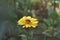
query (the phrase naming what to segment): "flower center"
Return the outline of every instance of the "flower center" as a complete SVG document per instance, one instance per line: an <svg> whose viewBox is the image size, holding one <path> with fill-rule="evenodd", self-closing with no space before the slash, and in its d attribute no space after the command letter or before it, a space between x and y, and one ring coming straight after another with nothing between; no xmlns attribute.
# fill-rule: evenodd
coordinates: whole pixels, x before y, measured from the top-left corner
<svg viewBox="0 0 60 40"><path fill-rule="evenodd" d="M26 21L27 25L28 24L31 22L28 18Z"/></svg>

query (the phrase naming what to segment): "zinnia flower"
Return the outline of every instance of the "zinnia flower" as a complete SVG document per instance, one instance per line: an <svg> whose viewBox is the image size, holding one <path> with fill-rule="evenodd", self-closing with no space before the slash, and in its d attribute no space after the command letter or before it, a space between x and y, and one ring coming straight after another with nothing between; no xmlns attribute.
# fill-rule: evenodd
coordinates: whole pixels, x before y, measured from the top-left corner
<svg viewBox="0 0 60 40"><path fill-rule="evenodd" d="M27 28L31 27L36 28L36 27L38 23L37 19L33 18L30 16L26 16L22 17L21 19L19 19L17 23L19 24L17 25L24 25L21 27L25 28Z"/></svg>

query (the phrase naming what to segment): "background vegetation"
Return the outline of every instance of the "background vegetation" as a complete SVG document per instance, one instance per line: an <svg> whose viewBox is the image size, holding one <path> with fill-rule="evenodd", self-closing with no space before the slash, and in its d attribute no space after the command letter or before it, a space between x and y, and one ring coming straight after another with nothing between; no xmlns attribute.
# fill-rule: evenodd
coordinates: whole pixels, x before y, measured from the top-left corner
<svg viewBox="0 0 60 40"><path fill-rule="evenodd" d="M60 40L60 0L0 0L0 40ZM29 29L31 30L27 29L24 29L17 25L17 21L22 17L24 16L31 16L37 18L39 20L39 24L37 28L33 29Z"/></svg>

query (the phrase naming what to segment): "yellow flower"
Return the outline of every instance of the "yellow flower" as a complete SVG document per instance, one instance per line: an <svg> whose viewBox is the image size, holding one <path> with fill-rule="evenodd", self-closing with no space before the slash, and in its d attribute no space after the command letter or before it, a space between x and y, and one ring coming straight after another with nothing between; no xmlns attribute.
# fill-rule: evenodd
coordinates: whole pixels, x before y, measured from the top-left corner
<svg viewBox="0 0 60 40"><path fill-rule="evenodd" d="M27 28L31 27L36 28L36 27L38 23L37 19L33 18L30 16L26 16L22 17L21 19L19 19L17 23L19 24L17 25L23 25L23 28Z"/></svg>

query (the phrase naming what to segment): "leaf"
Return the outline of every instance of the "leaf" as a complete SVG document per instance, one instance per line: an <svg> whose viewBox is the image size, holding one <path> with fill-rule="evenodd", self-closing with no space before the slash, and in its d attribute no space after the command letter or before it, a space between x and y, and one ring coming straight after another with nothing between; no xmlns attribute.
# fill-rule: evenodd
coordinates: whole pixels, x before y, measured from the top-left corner
<svg viewBox="0 0 60 40"><path fill-rule="evenodd" d="M50 22L52 21L49 19L43 19L44 23L49 26L52 24Z"/></svg>
<svg viewBox="0 0 60 40"><path fill-rule="evenodd" d="M21 39L23 40L27 40L27 36L23 34L19 36L23 37Z"/></svg>
<svg viewBox="0 0 60 40"><path fill-rule="evenodd" d="M56 11L54 11L48 16L53 19L57 19L58 17L58 13L57 15Z"/></svg>
<svg viewBox="0 0 60 40"><path fill-rule="evenodd" d="M41 26L40 24L41 29L46 30L47 28L48 27L44 24L42 24Z"/></svg>
<svg viewBox="0 0 60 40"><path fill-rule="evenodd" d="M45 32L43 32L41 33L47 36L52 37L49 33Z"/></svg>

